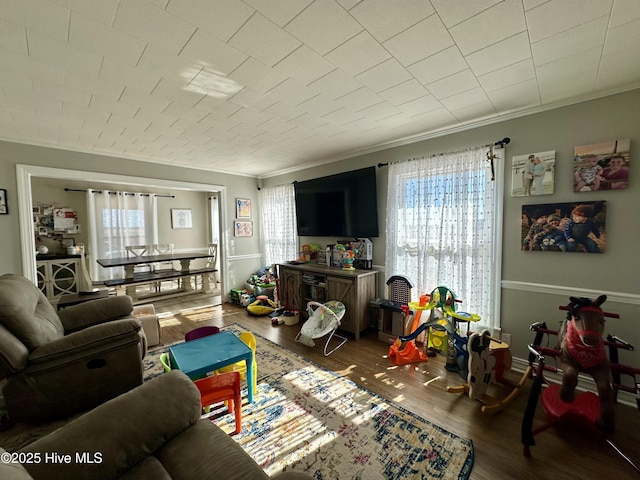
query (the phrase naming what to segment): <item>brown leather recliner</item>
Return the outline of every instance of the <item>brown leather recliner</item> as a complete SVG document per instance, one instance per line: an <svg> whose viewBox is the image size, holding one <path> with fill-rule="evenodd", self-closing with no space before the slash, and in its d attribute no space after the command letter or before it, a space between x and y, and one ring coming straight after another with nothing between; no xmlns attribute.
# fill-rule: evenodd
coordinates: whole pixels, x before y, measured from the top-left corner
<svg viewBox="0 0 640 480"><path fill-rule="evenodd" d="M7 379L3 391L10 421L14 423L47 421L94 407L141 384L143 372L142 359L146 352L146 339L139 320L131 315L133 305L130 296L116 296L88 302L65 309L57 313L37 286L24 277L13 274L0 275L0 379Z"/></svg>

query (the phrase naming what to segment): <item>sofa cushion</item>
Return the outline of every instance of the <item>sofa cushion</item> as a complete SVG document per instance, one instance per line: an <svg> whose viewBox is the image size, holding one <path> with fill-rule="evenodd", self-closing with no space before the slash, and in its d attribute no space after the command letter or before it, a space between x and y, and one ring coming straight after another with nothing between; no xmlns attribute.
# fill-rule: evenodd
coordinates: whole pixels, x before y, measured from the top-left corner
<svg viewBox="0 0 640 480"><path fill-rule="evenodd" d="M124 295L120 296L111 296L106 298L94 300L86 302L66 308L59 312L59 317L66 333L67 334L109 321L113 319L125 317L131 315L134 307L131 297Z"/></svg>
<svg viewBox="0 0 640 480"><path fill-rule="evenodd" d="M172 480L165 468L155 456L149 456L143 461L121 476L118 480Z"/></svg>
<svg viewBox="0 0 640 480"><path fill-rule="evenodd" d="M42 292L30 281L24 277L13 274L5 274L0 277L0 322L31 351L44 344L62 337L64 333L64 328L57 314Z"/></svg>
<svg viewBox="0 0 640 480"><path fill-rule="evenodd" d="M263 470L229 435L206 419L202 419L190 428L184 431L169 441L155 454L174 480L210 479L217 478L228 480L245 480L270 479Z"/></svg>

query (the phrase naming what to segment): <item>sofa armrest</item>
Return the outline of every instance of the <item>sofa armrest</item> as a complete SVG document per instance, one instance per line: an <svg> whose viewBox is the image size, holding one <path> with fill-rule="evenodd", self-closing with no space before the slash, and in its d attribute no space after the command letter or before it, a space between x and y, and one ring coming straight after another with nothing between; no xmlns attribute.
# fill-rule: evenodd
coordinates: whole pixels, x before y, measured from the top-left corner
<svg viewBox="0 0 640 480"><path fill-rule="evenodd" d="M167 441L200 420L201 410L199 391L192 381L180 371L173 370L147 382L136 388L99 406L52 433L24 447L20 452L55 452L76 459L76 453L88 452L91 459L96 452L102 456L99 463L85 463L79 462L48 464L30 464L25 466L34 479L72 479L89 478L96 480L117 478L149 456Z"/></svg>
<svg viewBox="0 0 640 480"><path fill-rule="evenodd" d="M4 378L22 370L26 367L28 360L29 352L26 346L16 337L2 325L0 323L0 379Z"/></svg>
<svg viewBox="0 0 640 480"><path fill-rule="evenodd" d="M141 325L140 320L133 318L127 318L97 325L72 333L61 338L43 345L32 352L29 357L29 368L35 365L57 361L66 361L82 357L133 342L139 342Z"/></svg>
<svg viewBox="0 0 640 480"><path fill-rule="evenodd" d="M67 334L95 325L131 315L133 308L133 302L130 296L122 295L124 296L113 296L101 299L89 301L84 303L65 308L58 313L60 319Z"/></svg>

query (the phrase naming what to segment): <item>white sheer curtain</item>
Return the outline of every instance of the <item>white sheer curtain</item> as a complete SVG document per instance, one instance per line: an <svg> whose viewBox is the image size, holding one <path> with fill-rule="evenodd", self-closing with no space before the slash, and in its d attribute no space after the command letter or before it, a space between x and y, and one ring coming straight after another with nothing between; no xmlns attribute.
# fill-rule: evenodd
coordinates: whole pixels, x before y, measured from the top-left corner
<svg viewBox="0 0 640 480"><path fill-rule="evenodd" d="M270 265L298 258L295 200L295 193L293 184L262 188L259 192L261 211L261 237L264 265Z"/></svg>
<svg viewBox="0 0 640 480"><path fill-rule="evenodd" d="M457 310L480 314L482 325L499 331L500 252L502 197L501 176L491 181L491 166L487 160L487 148L477 148L390 164L388 178L386 253L386 275L405 275L415 283L414 296L430 292L437 286L448 286L462 302ZM495 166L496 173L501 172L501 167Z"/></svg>
<svg viewBox="0 0 640 480"><path fill-rule="evenodd" d="M123 276L123 268L104 268L97 264L95 260L102 258L127 257L125 246L130 245L141 245L158 243L157 200L156 195L127 192L110 192L90 189L87 194L89 225L89 239L91 260L90 265L90 273L94 282Z"/></svg>

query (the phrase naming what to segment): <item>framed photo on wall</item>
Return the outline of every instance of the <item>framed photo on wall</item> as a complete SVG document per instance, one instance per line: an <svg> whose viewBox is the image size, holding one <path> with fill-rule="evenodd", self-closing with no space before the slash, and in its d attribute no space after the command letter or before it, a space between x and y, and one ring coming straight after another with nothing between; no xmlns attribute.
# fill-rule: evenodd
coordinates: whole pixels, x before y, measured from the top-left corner
<svg viewBox="0 0 640 480"><path fill-rule="evenodd" d="M606 249L607 232L606 227L606 201L594 201L590 202L581 202L522 205L521 251L541 251L599 253L604 253Z"/></svg>
<svg viewBox="0 0 640 480"><path fill-rule="evenodd" d="M627 189L628 181L630 158L630 139L619 139L612 141L574 147L574 170L573 186L574 192L580 192Z"/></svg>
<svg viewBox="0 0 640 480"><path fill-rule="evenodd" d="M8 214L7 197L7 193L6 189L0 189L0 214Z"/></svg>
<svg viewBox="0 0 640 480"><path fill-rule="evenodd" d="M512 160L512 196L523 196L552 194L554 191L554 176L556 151L545 151L543 152L536 152L523 155L514 156Z"/></svg>
<svg viewBox="0 0 640 480"><path fill-rule="evenodd" d="M251 199L236 198L236 218L241 219L251 219Z"/></svg>
<svg viewBox="0 0 640 480"><path fill-rule="evenodd" d="M234 223L234 237L251 237L253 234L253 229L252 222L250 221L236 220Z"/></svg>
<svg viewBox="0 0 640 480"><path fill-rule="evenodd" d="M190 229L193 227L192 222L192 213L191 209L171 209L171 229Z"/></svg>

